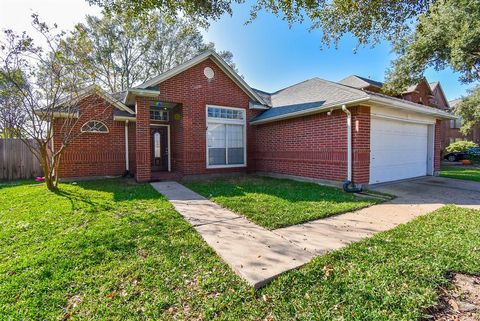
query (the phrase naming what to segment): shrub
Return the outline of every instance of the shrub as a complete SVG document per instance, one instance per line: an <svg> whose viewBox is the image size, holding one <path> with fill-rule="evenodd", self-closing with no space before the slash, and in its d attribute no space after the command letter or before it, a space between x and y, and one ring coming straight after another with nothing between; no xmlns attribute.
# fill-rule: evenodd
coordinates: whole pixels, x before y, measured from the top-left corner
<svg viewBox="0 0 480 321"><path fill-rule="evenodd" d="M475 143L471 141L467 141L466 140L462 141L458 141L450 144L446 149L449 152L462 152L466 151L471 148L476 147L478 147L479 146Z"/></svg>

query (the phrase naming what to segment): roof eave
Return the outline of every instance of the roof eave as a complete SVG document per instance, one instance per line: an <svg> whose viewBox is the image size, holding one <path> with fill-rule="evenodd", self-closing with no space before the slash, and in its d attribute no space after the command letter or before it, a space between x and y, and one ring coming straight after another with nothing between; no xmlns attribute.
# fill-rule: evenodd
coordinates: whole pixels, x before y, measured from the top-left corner
<svg viewBox="0 0 480 321"><path fill-rule="evenodd" d="M369 101L385 106L395 107L404 110L434 116L438 118L445 119L455 119L454 116L446 112L436 108L424 106L424 105L415 106L409 103L405 103L382 97L371 96Z"/></svg>
<svg viewBox="0 0 480 321"><path fill-rule="evenodd" d="M133 103L134 103L135 97L138 96L143 97L158 98L160 94L160 91L156 90L143 89L137 88L129 88L128 90L127 88L127 93L123 101L124 104Z"/></svg>
<svg viewBox="0 0 480 321"><path fill-rule="evenodd" d="M131 121L136 122L136 117L122 116L115 116L113 117L114 121Z"/></svg>

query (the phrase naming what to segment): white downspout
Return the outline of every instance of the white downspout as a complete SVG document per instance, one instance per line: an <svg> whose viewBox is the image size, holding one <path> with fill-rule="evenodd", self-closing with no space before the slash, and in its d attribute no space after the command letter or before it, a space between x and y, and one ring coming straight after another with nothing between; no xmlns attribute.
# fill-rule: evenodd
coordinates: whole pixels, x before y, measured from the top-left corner
<svg viewBox="0 0 480 321"><path fill-rule="evenodd" d="M127 119L125 122L125 165L126 171L129 171L129 152L128 135L128 125L129 121Z"/></svg>
<svg viewBox="0 0 480 321"><path fill-rule="evenodd" d="M352 182L352 144L351 131L352 133L351 126L351 112L347 109L346 105L342 105L342 111L346 113L347 115L347 180L351 182Z"/></svg>

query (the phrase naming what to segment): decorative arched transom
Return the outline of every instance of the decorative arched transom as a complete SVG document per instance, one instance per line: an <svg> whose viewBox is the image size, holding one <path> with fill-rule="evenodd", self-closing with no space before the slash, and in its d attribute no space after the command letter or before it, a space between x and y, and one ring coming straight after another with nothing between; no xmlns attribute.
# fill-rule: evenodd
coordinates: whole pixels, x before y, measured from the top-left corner
<svg viewBox="0 0 480 321"><path fill-rule="evenodd" d="M108 133L109 131L108 127L102 122L100 121L95 120L91 120L82 125L81 130L82 133Z"/></svg>

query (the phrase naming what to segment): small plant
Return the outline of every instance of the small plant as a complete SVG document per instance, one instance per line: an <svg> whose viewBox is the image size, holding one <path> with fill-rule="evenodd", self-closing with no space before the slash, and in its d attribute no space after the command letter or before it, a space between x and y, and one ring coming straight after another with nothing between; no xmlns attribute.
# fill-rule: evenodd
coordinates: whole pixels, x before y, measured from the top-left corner
<svg viewBox="0 0 480 321"><path fill-rule="evenodd" d="M447 151L451 153L454 152L463 152L468 150L471 148L477 147L479 146L475 143L471 141L470 141L462 140L464 141L459 141L452 143L447 147L446 148Z"/></svg>

